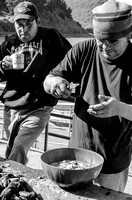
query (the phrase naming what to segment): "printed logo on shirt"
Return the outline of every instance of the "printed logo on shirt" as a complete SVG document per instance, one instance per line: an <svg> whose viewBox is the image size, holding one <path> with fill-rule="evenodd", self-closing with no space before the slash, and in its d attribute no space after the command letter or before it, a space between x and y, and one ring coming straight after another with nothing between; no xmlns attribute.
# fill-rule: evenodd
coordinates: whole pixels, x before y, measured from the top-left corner
<svg viewBox="0 0 132 200"><path fill-rule="evenodd" d="M18 47L17 48L13 47L11 51L12 53L23 54L24 54L24 68L26 68L32 60L36 53L38 52L42 55L43 54L42 47L42 40L39 41L41 42L35 42L35 41L27 43L22 44Z"/></svg>

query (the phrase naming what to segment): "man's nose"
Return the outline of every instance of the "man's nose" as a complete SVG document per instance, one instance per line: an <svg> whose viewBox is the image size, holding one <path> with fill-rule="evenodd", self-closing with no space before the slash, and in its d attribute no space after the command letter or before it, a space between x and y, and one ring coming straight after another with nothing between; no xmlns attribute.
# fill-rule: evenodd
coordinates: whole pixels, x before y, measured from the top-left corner
<svg viewBox="0 0 132 200"><path fill-rule="evenodd" d="M28 30L28 26L24 25L21 27L21 29L24 33L25 32Z"/></svg>
<svg viewBox="0 0 132 200"><path fill-rule="evenodd" d="M106 40L106 41L103 42L103 48L110 48L111 46L110 42Z"/></svg>

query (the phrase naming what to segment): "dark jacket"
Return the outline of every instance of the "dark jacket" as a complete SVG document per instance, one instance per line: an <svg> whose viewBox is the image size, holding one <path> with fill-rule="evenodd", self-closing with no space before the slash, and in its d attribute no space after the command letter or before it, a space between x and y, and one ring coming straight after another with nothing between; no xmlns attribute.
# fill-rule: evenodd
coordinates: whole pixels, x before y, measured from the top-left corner
<svg viewBox="0 0 132 200"><path fill-rule="evenodd" d="M27 43L23 43L18 37L16 33L10 36L6 37L4 42L0 45L0 61L7 55L9 55L15 52L19 53L21 51L24 55L24 69L18 70L13 69L11 70L4 70L0 65L0 82L6 81L6 86L4 90L1 95L0 99L7 107L15 109L35 109L45 105L49 106L53 106L57 103L57 99L50 95L45 92L43 88L43 82L46 76L49 72L52 69L62 60L64 56L71 47L71 44L55 29L51 28L39 27L37 34L33 40Z"/></svg>

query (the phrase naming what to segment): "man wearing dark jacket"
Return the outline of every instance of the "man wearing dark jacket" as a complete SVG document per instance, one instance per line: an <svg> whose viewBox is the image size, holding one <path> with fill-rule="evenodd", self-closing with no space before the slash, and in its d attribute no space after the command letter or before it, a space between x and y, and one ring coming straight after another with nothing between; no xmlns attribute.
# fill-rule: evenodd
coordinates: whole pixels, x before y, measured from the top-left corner
<svg viewBox="0 0 132 200"><path fill-rule="evenodd" d="M6 81L6 85L0 99L4 104L7 110L11 110L11 123L9 127L10 132L10 136L6 152L6 158L9 159L14 160L23 164L27 164L27 153L30 148L44 129L49 119L53 107L57 102L56 98L46 93L43 88L43 82L46 76L49 72L52 69L62 60L64 56L71 47L71 44L56 30L52 28L41 27L39 21L36 6L30 2L20 2L14 9L14 24L16 32L12 35L5 38L5 41L1 44L0 49L0 58L1 62L0 69L0 82ZM17 60L13 60L17 58Z"/></svg>

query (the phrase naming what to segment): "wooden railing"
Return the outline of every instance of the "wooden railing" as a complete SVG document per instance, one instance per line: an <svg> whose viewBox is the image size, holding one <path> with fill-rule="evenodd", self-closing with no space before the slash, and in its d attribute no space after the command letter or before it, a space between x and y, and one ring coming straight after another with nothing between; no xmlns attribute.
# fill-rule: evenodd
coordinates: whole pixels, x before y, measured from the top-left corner
<svg viewBox="0 0 132 200"><path fill-rule="evenodd" d="M51 132L49 129L49 127L48 123L45 129L45 133L44 146L44 151L48 150L47 149L48 141L48 136L51 136L60 138L68 140L70 139L71 130L72 126L72 121L73 117L72 117L73 115L74 103L65 101L61 102L63 101L59 102L58 103L56 107L63 106L61 105L66 106L67 106L68 109L69 107L69 116L64 114L57 114L54 112L54 108L53 111L51 114L51 117L61 118L60 119L61 122L61 119L65 119L69 120L68 135L60 134L62 135L55 133Z"/></svg>

